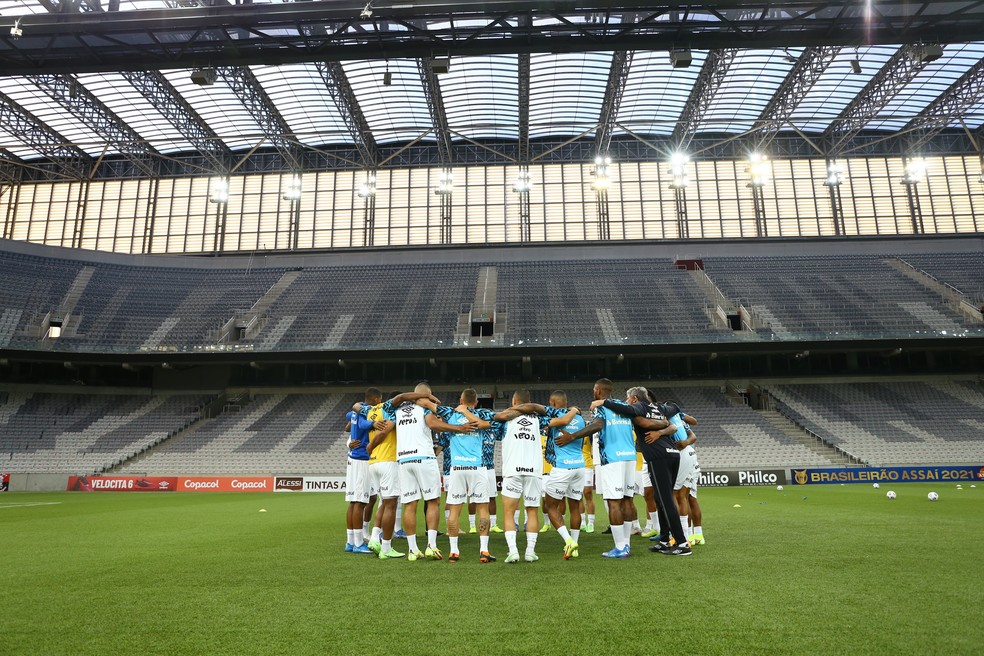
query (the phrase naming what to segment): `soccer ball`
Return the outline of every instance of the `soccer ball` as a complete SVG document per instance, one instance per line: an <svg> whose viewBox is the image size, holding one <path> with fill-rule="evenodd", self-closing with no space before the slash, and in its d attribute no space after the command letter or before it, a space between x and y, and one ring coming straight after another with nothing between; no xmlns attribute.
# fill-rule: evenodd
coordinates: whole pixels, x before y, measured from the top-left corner
<svg viewBox="0 0 984 656"><path fill-rule="evenodd" d="M778 490L776 491L781 491L783 490L783 486L782 485L778 485L776 489Z"/></svg>
<svg viewBox="0 0 984 656"><path fill-rule="evenodd" d="M896 494L895 492L890 490L886 493L887 498L891 500L896 498Z"/></svg>
<svg viewBox="0 0 984 656"><path fill-rule="evenodd" d="M936 501L939 499L939 495L935 492L931 492L927 494L929 501Z"/></svg>
<svg viewBox="0 0 984 656"><path fill-rule="evenodd" d="M876 483L873 484L873 488L875 489L879 489L880 488L880 484L876 482Z"/></svg>

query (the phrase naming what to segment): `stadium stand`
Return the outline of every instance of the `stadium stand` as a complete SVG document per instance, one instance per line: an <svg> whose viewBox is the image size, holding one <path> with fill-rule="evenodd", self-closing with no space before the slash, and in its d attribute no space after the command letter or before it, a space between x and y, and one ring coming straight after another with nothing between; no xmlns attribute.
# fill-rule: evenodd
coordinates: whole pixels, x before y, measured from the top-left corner
<svg viewBox="0 0 984 656"><path fill-rule="evenodd" d="M705 309L709 303L687 272L675 268L668 260L595 260L575 262L532 262L499 264L498 305L508 313L508 333L512 339L522 339L526 344L551 343L570 332L571 326L577 326L579 340L587 344L643 343L655 334L669 341L715 341L734 338L731 331L712 326Z"/></svg>
<svg viewBox="0 0 984 656"><path fill-rule="evenodd" d="M984 391L979 383L960 381L922 382L815 384L778 385L767 388L776 400L776 409L790 420L873 466L900 464L979 464L984 450Z"/></svg>
<svg viewBox="0 0 984 656"><path fill-rule="evenodd" d="M948 308L939 296L899 273L876 257L765 257L715 258L705 260L705 270L726 296L751 311L757 323L770 329L777 339L802 339L812 337L832 339L904 335L923 336L984 334L982 327ZM955 259L954 264L959 266L972 260Z"/></svg>
<svg viewBox="0 0 984 656"><path fill-rule="evenodd" d="M6 471L31 472L95 473L110 467L154 446L193 423L199 416L205 397L199 395L147 396L81 393L73 394L0 392L0 467Z"/></svg>
<svg viewBox="0 0 984 656"><path fill-rule="evenodd" d="M711 321L720 300L707 296L689 272L676 269L668 259L498 262L490 265L451 263L249 268L164 267L100 263L24 255L0 250L0 276L11 282L0 290L0 345L10 348L72 352L114 352L181 351L223 348L255 350L327 350L447 347L455 344L460 316L472 306L478 272L484 265L496 269L498 281L495 308L505 319L495 321L504 345L570 343L572 325L578 325L577 342L586 345L650 343L656 335L662 343L708 343L762 339L842 339L898 336L915 337L983 335L982 323L953 310L944 298L890 267L879 256L706 258L705 271L727 300L750 311L756 333L730 330ZM953 281L980 295L980 255L967 253L940 260ZM45 317L66 316L59 339L44 339ZM41 270L51 273L40 278L29 272Z"/></svg>
<svg viewBox="0 0 984 656"><path fill-rule="evenodd" d="M984 307L984 253L974 253L950 254L914 254L904 256L904 260L940 281L953 287L963 294L979 308Z"/></svg>
<svg viewBox="0 0 984 656"><path fill-rule="evenodd" d="M162 444L158 448L122 465L114 473L220 474L224 473L257 474L289 473L294 474L344 474L347 452L344 414L360 395L337 394L257 394L253 398L229 403L221 414Z"/></svg>

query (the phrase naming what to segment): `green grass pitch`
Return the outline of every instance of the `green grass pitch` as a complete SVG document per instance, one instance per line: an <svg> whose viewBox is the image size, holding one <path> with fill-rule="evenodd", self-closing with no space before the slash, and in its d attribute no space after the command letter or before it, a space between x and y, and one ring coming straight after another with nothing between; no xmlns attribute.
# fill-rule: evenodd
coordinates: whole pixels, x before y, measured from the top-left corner
<svg viewBox="0 0 984 656"><path fill-rule="evenodd" d="M344 553L344 500L336 494L0 494L0 654L398 654L641 654L979 654L984 636L984 487L912 484L888 486L828 486L702 489L706 544L688 559L648 553L649 541L633 537L634 554L626 561L609 561L599 555L612 546L608 535L582 535L579 560L562 561L560 537L553 531L539 536L540 562L504 565L505 543L501 534L491 538L497 564L479 564L477 535L461 539L461 563L389 561ZM941 493L937 504L925 498L931 489ZM884 497L889 486L899 493L893 502Z"/></svg>

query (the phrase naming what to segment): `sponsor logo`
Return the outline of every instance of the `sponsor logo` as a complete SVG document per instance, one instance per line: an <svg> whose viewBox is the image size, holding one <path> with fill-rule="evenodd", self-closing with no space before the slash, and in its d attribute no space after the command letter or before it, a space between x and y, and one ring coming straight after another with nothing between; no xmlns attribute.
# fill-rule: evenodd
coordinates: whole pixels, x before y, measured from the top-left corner
<svg viewBox="0 0 984 656"><path fill-rule="evenodd" d="M207 490L219 490L219 479L207 480L184 479L182 482L182 489L198 491Z"/></svg>
<svg viewBox="0 0 984 656"><path fill-rule="evenodd" d="M345 481L324 479L311 479L305 478L304 483L304 491L344 491L345 487Z"/></svg>
<svg viewBox="0 0 984 656"><path fill-rule="evenodd" d="M303 477L276 477L274 490L280 490L299 491L303 489Z"/></svg>
<svg viewBox="0 0 984 656"><path fill-rule="evenodd" d="M858 468L826 468L793 470L796 484L829 484L885 482L927 482L972 481L979 477L981 468L974 466L914 466L910 467Z"/></svg>
<svg viewBox="0 0 984 656"><path fill-rule="evenodd" d="M417 423L416 419L411 417L412 418L402 418L398 420L397 425L400 426L412 425Z"/></svg>
<svg viewBox="0 0 984 656"><path fill-rule="evenodd" d="M139 477L115 476L107 477L95 476L91 477L79 476L71 476L68 480L67 489L73 491L115 491L138 492L161 492L174 491L177 487L177 479L173 477Z"/></svg>
<svg viewBox="0 0 984 656"><path fill-rule="evenodd" d="M515 467L516 471L520 473L526 473L530 474L534 473L534 468L530 467Z"/></svg>
<svg viewBox="0 0 984 656"><path fill-rule="evenodd" d="M271 491L274 487L274 479L265 477L244 477L240 478L226 477L184 477L177 480L180 491L195 492L260 492Z"/></svg>
<svg viewBox="0 0 984 656"><path fill-rule="evenodd" d="M783 484L787 482L787 472L783 470L738 470L736 471L705 471L699 473L698 486L704 487L719 486L747 486Z"/></svg>

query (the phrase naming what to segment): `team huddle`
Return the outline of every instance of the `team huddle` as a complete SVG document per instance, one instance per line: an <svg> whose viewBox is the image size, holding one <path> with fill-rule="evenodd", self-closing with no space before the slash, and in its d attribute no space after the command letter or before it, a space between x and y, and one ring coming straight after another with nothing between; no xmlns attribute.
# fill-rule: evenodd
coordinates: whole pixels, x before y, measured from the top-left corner
<svg viewBox="0 0 984 656"><path fill-rule="evenodd" d="M346 551L377 554L379 558L445 559L437 544L442 486L446 494L446 520L450 562L458 562L461 506L467 505L472 530L480 535L480 563L495 562L488 546L491 532L503 532L507 547L506 563L535 562L541 501L546 518L564 541L563 559L578 558L583 514L587 515L584 530L592 533L594 520L593 492L601 493L607 507L614 547L601 555L609 559L631 556L630 535L641 534L654 542L649 551L675 556L690 556L692 544L704 543L697 490L699 471L691 426L697 423L673 402L658 402L644 387L631 387L622 402L612 398L613 384L608 378L596 381L587 421L562 391L552 392L548 406L531 403L528 390L516 391L510 408L497 412L479 406L475 389L464 389L456 406L442 405L425 383L383 402L381 391L371 387L347 415L350 434L346 482L348 507ZM502 444L502 503L504 529L497 527L495 457L496 441ZM417 506L423 499L427 544L422 551L417 545ZM525 553L520 557L517 537L520 509L525 508ZM645 496L648 525L645 529L638 523L635 495ZM396 551L391 544L395 537L407 537L407 554ZM369 533L370 499L378 496L379 506ZM438 450L444 452L444 480L437 459Z"/></svg>

